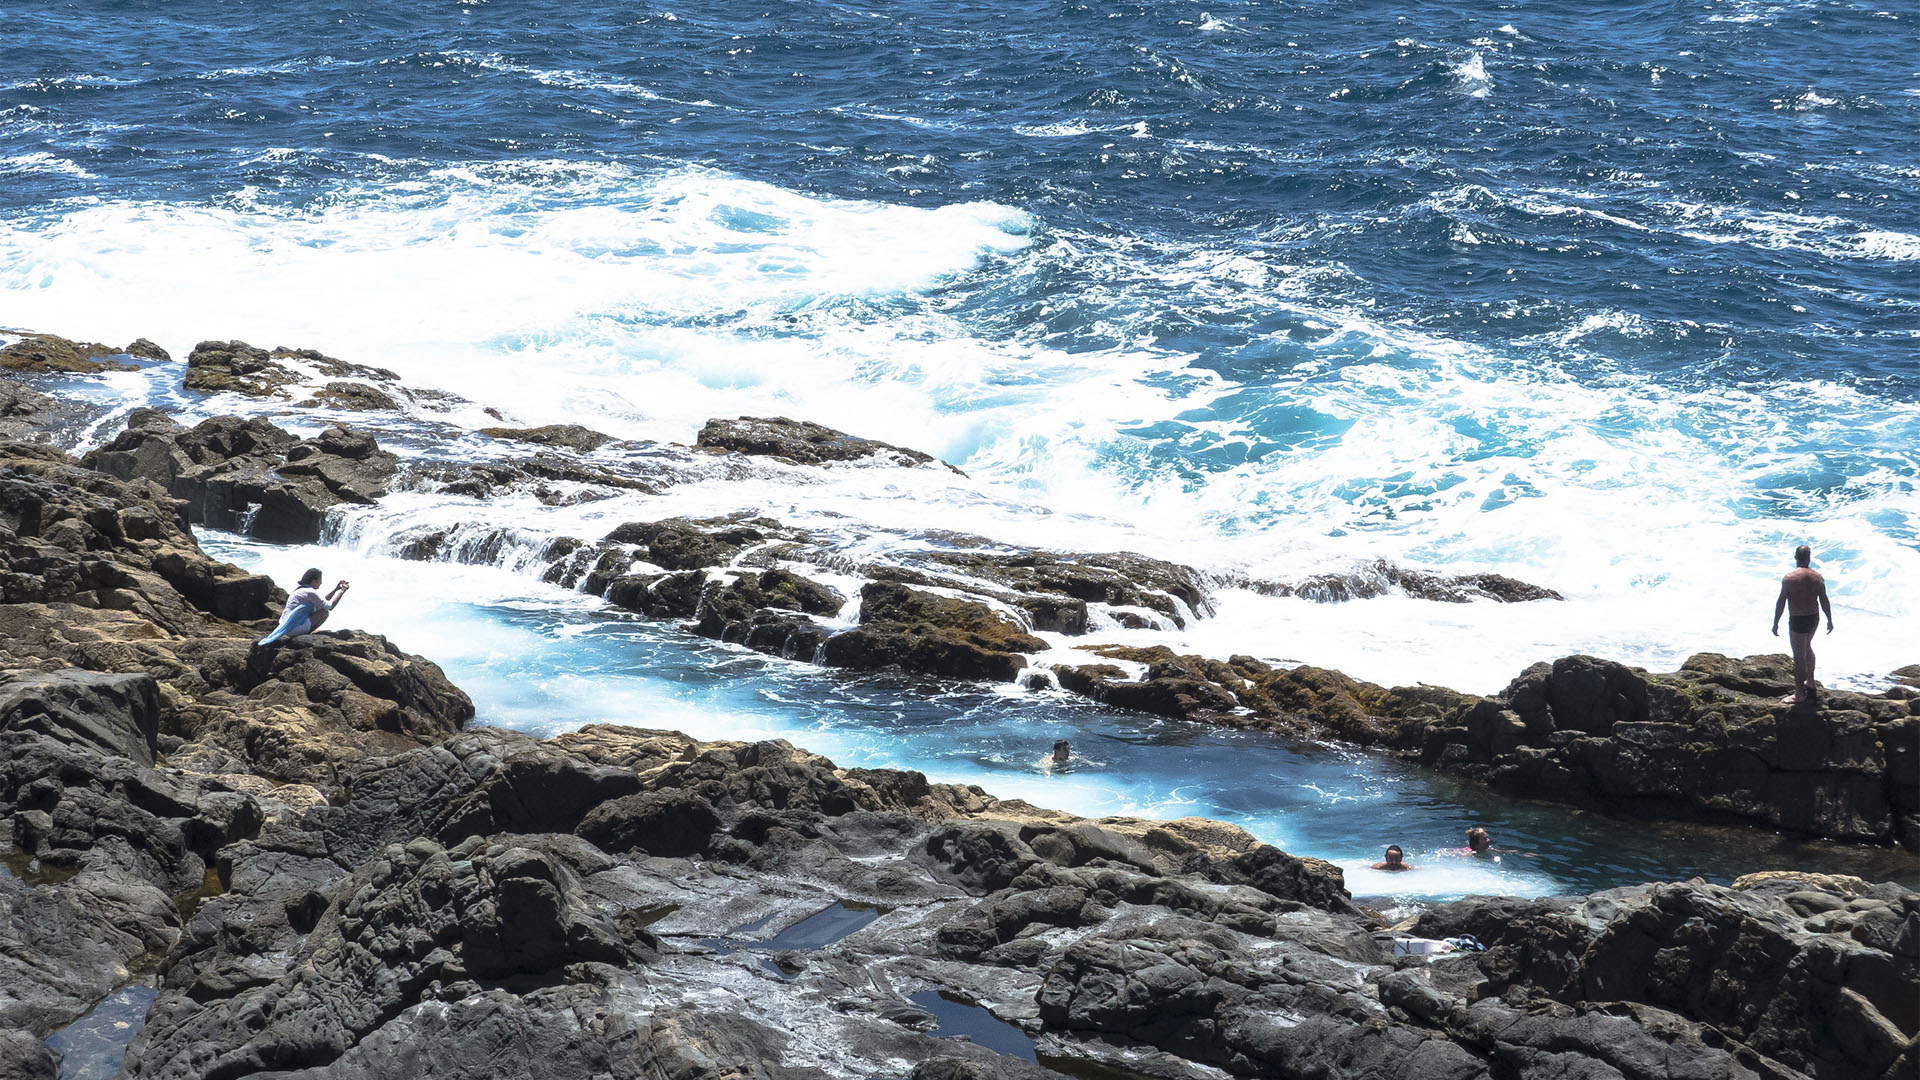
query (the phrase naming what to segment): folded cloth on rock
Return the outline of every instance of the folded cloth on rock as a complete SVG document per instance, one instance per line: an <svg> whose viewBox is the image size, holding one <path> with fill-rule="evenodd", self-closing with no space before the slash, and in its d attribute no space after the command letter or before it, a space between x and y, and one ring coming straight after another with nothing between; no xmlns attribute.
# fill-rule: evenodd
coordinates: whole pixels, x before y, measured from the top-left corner
<svg viewBox="0 0 1920 1080"><path fill-rule="evenodd" d="M1454 947L1447 941L1409 936L1398 936L1394 938L1392 952L1393 956L1426 956L1453 951Z"/></svg>

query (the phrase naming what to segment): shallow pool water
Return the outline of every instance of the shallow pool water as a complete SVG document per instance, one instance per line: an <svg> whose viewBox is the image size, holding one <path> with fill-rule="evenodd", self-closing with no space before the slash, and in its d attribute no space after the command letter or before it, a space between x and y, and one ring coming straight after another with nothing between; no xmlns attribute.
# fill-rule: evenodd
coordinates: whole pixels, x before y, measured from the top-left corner
<svg viewBox="0 0 1920 1080"><path fill-rule="evenodd" d="M148 982L137 982L121 988L104 999L85 1016L48 1037L45 1041L61 1055L59 1080L109 1080L119 1073L128 1045L144 1026L158 989Z"/></svg>
<svg viewBox="0 0 1920 1080"><path fill-rule="evenodd" d="M1920 883L1920 861L1900 852L1793 841L1753 830L1625 820L1559 805L1511 800L1478 787L1359 750L1115 711L1060 692L945 684L888 675L851 675L766 656L693 636L673 624L642 621L587 597L492 568L409 562L333 548L268 546L226 534L204 533L201 542L212 554L291 582L310 564L356 584L332 625L385 633L402 648L433 658L475 700L479 721L545 736L598 722L680 730L701 739L785 739L846 766L918 769L936 780L976 784L993 794L1086 815L1202 816L1229 821L1292 853L1328 859L1344 868L1350 891L1384 905L1473 894L1548 895L1699 876L1722 881L1761 869L1809 869ZM1485 825L1506 853L1498 863L1460 856L1466 828ZM1391 875L1370 869L1388 843L1401 844L1416 871ZM1060 772L1042 769L1038 761L1059 737L1072 741L1073 763Z"/></svg>

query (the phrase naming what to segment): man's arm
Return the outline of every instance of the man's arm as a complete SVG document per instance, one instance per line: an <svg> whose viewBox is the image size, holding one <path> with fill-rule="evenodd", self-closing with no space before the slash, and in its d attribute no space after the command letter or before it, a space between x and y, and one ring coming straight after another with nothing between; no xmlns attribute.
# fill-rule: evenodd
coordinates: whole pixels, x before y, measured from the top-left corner
<svg viewBox="0 0 1920 1080"><path fill-rule="evenodd" d="M1788 602L1787 586L1783 579L1780 593L1775 604L1772 629L1773 636L1778 636L1780 620Z"/></svg>
<svg viewBox="0 0 1920 1080"><path fill-rule="evenodd" d="M1817 596L1820 607L1826 613L1827 629L1828 634L1833 631L1833 622L1830 602L1823 578L1817 585Z"/></svg>

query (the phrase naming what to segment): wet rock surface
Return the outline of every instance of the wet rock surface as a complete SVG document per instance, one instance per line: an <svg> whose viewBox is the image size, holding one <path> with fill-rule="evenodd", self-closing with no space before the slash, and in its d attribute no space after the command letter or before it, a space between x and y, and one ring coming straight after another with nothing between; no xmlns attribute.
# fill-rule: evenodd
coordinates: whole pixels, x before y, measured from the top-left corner
<svg viewBox="0 0 1920 1080"><path fill-rule="evenodd" d="M1295 582L1251 581L1245 584L1254 591L1273 596L1297 596L1323 603L1365 599L1397 592L1419 599L1453 603L1487 600L1510 603L1565 599L1558 592L1498 574L1444 575L1402 567L1377 559L1345 573L1315 575Z"/></svg>
<svg viewBox="0 0 1920 1080"><path fill-rule="evenodd" d="M579 425L567 424L525 428L491 427L479 429L479 434L498 439L547 446L557 446L583 453L590 453L613 441L613 437Z"/></svg>
<svg viewBox="0 0 1920 1080"><path fill-rule="evenodd" d="M371 435L341 426L330 427L314 438L302 440L263 418L215 417L185 429L157 409L138 409L129 417L125 431L84 458L86 465L124 480L150 479L186 503L189 521L280 542L312 542L319 539L329 508L344 504L370 504L386 493L399 465L396 456L380 449Z"/></svg>
<svg viewBox="0 0 1920 1080"><path fill-rule="evenodd" d="M894 464L950 466L922 452L848 434L815 423L784 418L741 417L733 419L710 419L698 434L696 446L702 449L778 458L795 464L812 465L875 459Z"/></svg>
<svg viewBox="0 0 1920 1080"><path fill-rule="evenodd" d="M369 411L397 407L396 397L413 398L399 383L398 375L385 369L347 362L312 349L279 347L269 351L238 340L200 342L189 352L183 383L185 389L205 393L230 393L259 398L290 398L303 388L312 394L298 406L332 405Z"/></svg>

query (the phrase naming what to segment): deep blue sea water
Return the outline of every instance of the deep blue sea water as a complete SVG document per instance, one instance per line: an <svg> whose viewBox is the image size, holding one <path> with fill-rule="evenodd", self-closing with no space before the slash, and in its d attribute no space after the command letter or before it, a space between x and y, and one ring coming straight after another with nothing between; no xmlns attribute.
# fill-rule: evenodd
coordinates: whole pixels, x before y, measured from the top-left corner
<svg viewBox="0 0 1920 1080"><path fill-rule="evenodd" d="M1909 3L1225 3L588 4L561 2L258 5L4 0L0 13L0 323L116 342L147 335L179 354L206 337L314 347L502 407L522 423L575 420L618 434L686 441L710 415L792 414L937 453L968 470L968 484L922 488L845 476L802 489L735 487L677 493L655 510L759 509L792 519L852 521L893 536L946 527L1020 543L1147 550L1228 574L1294 578L1378 557L1448 571L1495 570L1561 590L1565 604L1448 606L1395 598L1326 607L1223 589L1218 614L1175 645L1329 664L1377 680L1495 689L1528 663L1579 650L1664 667L1699 649L1744 655L1781 648L1766 632L1777 576L1803 541L1833 581L1839 631L1819 645L1828 680L1870 686L1920 648L1920 12ZM1339 825L1306 845L1349 861L1377 845ZM565 531L564 511L500 506L528 530ZM380 523L361 522L356 551L380 552ZM455 595L453 579L406 577L414 589ZM1181 777L1165 756L1154 774L1162 797ZM650 675L668 696L700 676Z"/></svg>

